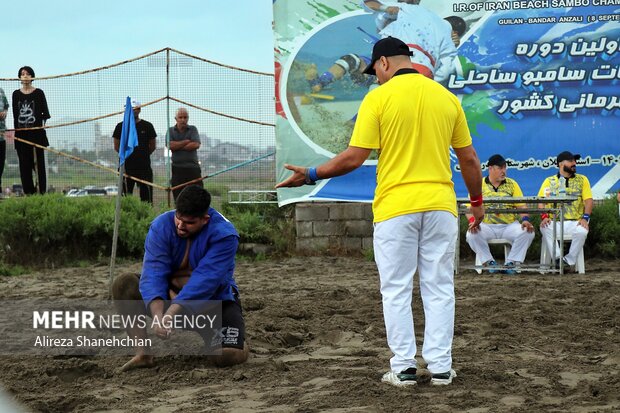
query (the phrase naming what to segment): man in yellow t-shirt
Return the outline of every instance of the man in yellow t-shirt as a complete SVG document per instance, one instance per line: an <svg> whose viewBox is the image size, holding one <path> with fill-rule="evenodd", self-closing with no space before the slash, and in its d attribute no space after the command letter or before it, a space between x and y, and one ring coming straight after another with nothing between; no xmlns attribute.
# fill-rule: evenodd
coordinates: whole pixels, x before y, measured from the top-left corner
<svg viewBox="0 0 620 413"><path fill-rule="evenodd" d="M365 70L365 74L376 75L381 86L369 92L362 102L349 147L327 162L315 168L285 165L294 174L275 188L313 184L316 180L343 175L362 165L373 149L378 151L377 184L373 208L375 226L374 235L375 258L379 271L388 344L393 354L390 371L384 375L382 381L398 386L416 385L416 345L411 303L414 273L419 272L421 297L425 308L425 334L422 354L431 373L431 383L435 385L450 384L456 375L452 367L451 351L454 326L454 257L458 227L455 195L450 164L450 146L454 149L459 161L464 181L471 195L473 220L469 228L477 228L484 217L481 190L482 181L480 163L473 147L464 113L457 98L438 83L419 74L411 65L409 47L399 39L388 37L377 42L373 49L371 64Z"/></svg>
<svg viewBox="0 0 620 413"><path fill-rule="evenodd" d="M468 230L466 234L466 240L485 267L489 267L489 272L496 272L493 268L497 264L492 256L488 243L489 239L507 239L512 245L511 251L505 259L505 274L515 274L517 267L524 261L527 251L535 236L533 225L529 221L529 215L521 214L521 224L519 220L519 214L510 213L502 214L487 214L479 229ZM487 163L488 175L483 181L482 188L482 194L484 198L497 197L523 197L521 189L516 181L506 176L507 162L501 154L495 154L489 158ZM508 208L526 207L521 204L503 205ZM474 218L468 215L469 219Z"/></svg>
<svg viewBox="0 0 620 413"><path fill-rule="evenodd" d="M556 261L562 258L565 264L573 270L580 252L586 240L589 230L590 215L593 208L592 192L588 178L583 175L576 173L576 162L581 156L564 150L556 157L559 173L545 179L539 190L538 197L546 196L547 189L554 193L558 188L564 187L567 196L576 196L577 200L566 206L564 216L564 235L570 235L572 240L569 251L564 257L560 257L560 248L556 243ZM554 232L551 218L546 214L542 214L541 229L543 240L547 245L548 251L553 251ZM556 222L556 233L560 234L559 222Z"/></svg>

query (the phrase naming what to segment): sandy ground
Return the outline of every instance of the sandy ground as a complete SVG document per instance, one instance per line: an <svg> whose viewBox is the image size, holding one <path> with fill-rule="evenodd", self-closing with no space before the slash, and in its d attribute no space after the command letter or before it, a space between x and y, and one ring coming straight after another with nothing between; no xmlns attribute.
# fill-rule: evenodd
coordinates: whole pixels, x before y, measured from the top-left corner
<svg viewBox="0 0 620 413"><path fill-rule="evenodd" d="M463 274L456 278L457 310L453 357L458 376L450 387L428 386L428 372L422 369L418 387L399 389L379 382L387 368L390 354L386 346L375 263L360 258L340 257L297 257L282 260L238 263L237 279L241 289L252 355L245 365L224 369L211 367L196 355L158 358L156 368L122 373L115 372L125 357L1 357L0 383L21 403L32 411L181 412L207 411L342 412L428 411L439 412L603 412L620 410L620 354L618 322L620 311L620 262L588 261L586 275L556 275L522 274L515 276ZM0 280L2 299L30 297L105 297L108 269L104 266L52 270ZM413 302L419 344L422 338L423 320L420 299ZM119 273L139 270L139 264L120 266Z"/></svg>

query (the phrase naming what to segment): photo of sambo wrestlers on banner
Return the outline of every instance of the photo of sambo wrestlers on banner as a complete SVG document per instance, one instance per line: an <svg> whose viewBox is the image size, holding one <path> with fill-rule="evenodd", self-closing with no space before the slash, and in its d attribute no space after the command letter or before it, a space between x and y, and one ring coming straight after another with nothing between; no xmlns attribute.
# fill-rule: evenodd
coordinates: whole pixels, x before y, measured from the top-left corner
<svg viewBox="0 0 620 413"><path fill-rule="evenodd" d="M614 152L612 131L620 125L620 110L618 76L620 26L617 21L620 6L602 0L585 2L578 7L567 1L436 1L430 0L372 1L315 1L287 2L275 0L274 7L276 42L277 180L285 178L284 163L313 166L322 163L347 147L355 122L360 103L369 90L379 87L374 76L364 74L374 42L388 36L398 37L410 46L412 66L422 74L431 77L455 93L461 100L478 155L484 159L501 149L507 155L511 175L524 182L524 195L534 195L543 179L553 171L555 155L569 141L574 152L581 153L580 170L590 176L597 199L617 187L620 176L618 153ZM353 200L370 202L373 198L377 154L373 154L363 167L348 175L319 182L316 186L278 190L280 204L308 200ZM453 168L455 188L459 197L466 194L454 156ZM593 134L597 137L596 141L586 138Z"/></svg>

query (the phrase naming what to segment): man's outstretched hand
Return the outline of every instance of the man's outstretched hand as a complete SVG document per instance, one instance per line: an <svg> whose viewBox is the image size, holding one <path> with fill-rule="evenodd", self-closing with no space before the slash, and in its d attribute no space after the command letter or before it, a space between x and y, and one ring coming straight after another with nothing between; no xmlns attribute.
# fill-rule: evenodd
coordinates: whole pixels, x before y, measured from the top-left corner
<svg viewBox="0 0 620 413"><path fill-rule="evenodd" d="M275 188L294 187L298 187L304 185L306 182L306 167L296 166L294 165L284 164L284 167L289 170L293 171L293 175L288 178L280 183L276 184Z"/></svg>

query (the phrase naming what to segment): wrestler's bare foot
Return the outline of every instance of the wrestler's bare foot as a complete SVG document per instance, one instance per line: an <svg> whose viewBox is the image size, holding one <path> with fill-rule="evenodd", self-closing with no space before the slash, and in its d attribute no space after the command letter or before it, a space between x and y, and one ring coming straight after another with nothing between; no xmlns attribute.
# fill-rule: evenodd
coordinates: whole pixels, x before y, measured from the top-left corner
<svg viewBox="0 0 620 413"><path fill-rule="evenodd" d="M123 372L139 368L149 368L154 367L155 363L154 360L154 356L141 354L135 356L122 366L118 371Z"/></svg>

